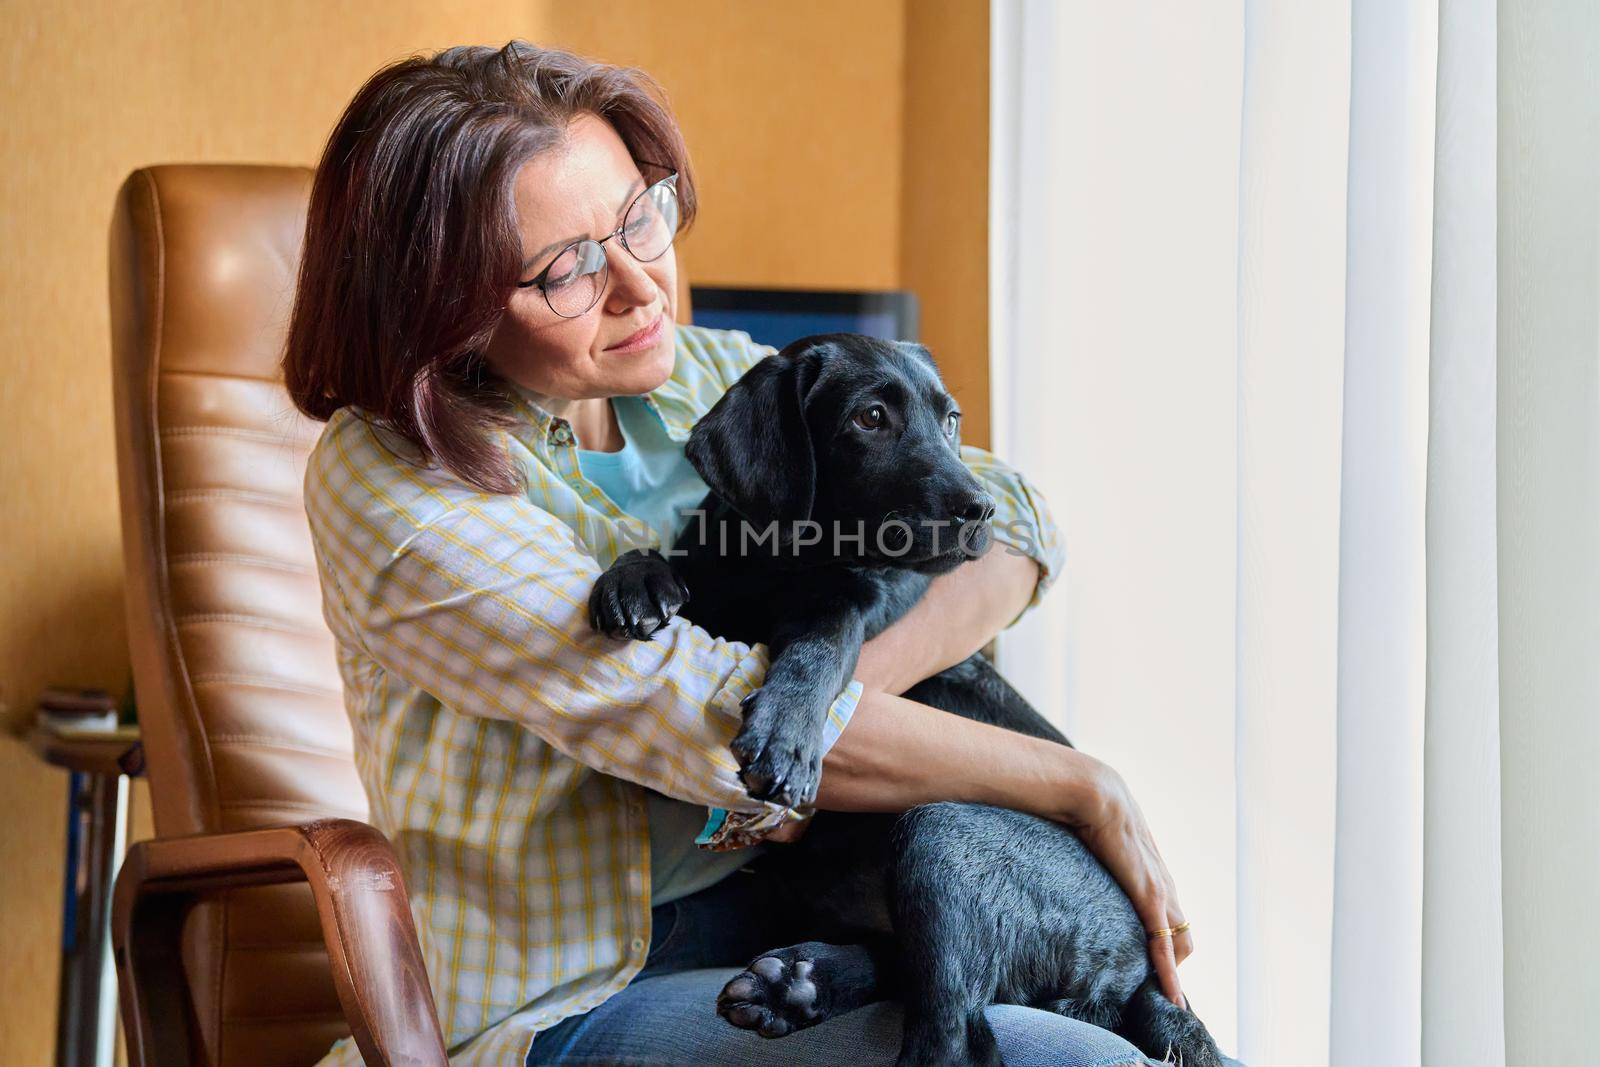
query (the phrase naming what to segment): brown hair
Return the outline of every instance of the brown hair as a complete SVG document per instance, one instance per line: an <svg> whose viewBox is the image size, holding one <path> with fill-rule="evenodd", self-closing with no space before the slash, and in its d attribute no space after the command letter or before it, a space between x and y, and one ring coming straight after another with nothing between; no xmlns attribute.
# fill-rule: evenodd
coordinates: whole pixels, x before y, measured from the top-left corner
<svg viewBox="0 0 1600 1067"><path fill-rule="evenodd" d="M509 422L508 399L484 368L482 356L518 277L522 256L514 203L514 178L523 162L561 140L568 122L585 112L610 122L634 158L675 168L684 226L695 216L695 191L683 140L658 88L644 73L585 60L568 52L513 41L501 48L463 46L396 62L373 75L351 101L331 134L313 180L301 266L283 366L287 390L302 413L322 421L347 404L416 445L425 463L435 463L485 492L515 492L521 484L505 452L494 447L492 430Z"/></svg>

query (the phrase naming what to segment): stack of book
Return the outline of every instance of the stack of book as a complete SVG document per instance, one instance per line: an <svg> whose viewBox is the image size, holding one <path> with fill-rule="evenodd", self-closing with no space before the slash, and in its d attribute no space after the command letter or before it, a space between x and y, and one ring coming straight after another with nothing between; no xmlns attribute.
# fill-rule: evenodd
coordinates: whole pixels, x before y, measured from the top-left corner
<svg viewBox="0 0 1600 1067"><path fill-rule="evenodd" d="M117 731L119 726L119 710L117 701L104 690L50 688L41 693L37 706L37 721L39 726L59 734L110 733Z"/></svg>

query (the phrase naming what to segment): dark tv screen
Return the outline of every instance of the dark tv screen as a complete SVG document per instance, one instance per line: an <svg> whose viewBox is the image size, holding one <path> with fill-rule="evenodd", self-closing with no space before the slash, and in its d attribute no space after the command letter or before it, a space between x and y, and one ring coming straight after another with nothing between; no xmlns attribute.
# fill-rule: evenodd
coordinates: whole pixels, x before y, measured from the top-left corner
<svg viewBox="0 0 1600 1067"><path fill-rule="evenodd" d="M758 342L780 348L798 338L814 334L836 332L856 332L887 339L918 340L918 309L914 294L902 291L875 291L766 290L717 287L691 287L692 318L695 325L745 331Z"/></svg>

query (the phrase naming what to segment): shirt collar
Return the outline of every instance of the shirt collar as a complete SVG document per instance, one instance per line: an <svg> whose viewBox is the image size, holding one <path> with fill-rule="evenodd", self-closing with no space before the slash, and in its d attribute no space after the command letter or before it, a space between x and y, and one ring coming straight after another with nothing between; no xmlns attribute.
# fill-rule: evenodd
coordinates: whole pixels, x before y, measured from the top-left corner
<svg viewBox="0 0 1600 1067"><path fill-rule="evenodd" d="M515 409L534 430L537 439L556 445L565 445L573 442L570 425L565 419L551 413L548 409L549 399L514 382L504 380ZM686 441L694 421L679 417L682 405L672 402L674 379L670 379L663 385L641 397L645 405L662 423L670 439L679 443Z"/></svg>

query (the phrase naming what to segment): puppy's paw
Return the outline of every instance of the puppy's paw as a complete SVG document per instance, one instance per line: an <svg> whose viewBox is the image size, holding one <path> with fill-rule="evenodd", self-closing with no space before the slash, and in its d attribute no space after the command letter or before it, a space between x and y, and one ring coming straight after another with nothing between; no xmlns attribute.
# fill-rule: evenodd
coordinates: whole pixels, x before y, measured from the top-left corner
<svg viewBox="0 0 1600 1067"><path fill-rule="evenodd" d="M634 549L620 555L597 581L589 600L590 624L593 629L615 639L647 640L669 622L689 599L688 589L672 570L670 564L655 550Z"/></svg>
<svg viewBox="0 0 1600 1067"><path fill-rule="evenodd" d="M813 981L814 961L801 955L796 949L782 949L757 959L745 970L727 983L718 997L717 1011L725 1020L736 1027L752 1030L767 1038L776 1038L815 1024L821 1017L817 984Z"/></svg>
<svg viewBox="0 0 1600 1067"><path fill-rule="evenodd" d="M793 807L813 803L820 781L822 740L820 727L811 725L821 720L808 699L789 699L771 687L762 687L746 697L742 704L744 719L743 727L730 746L740 768L740 778L751 797Z"/></svg>

